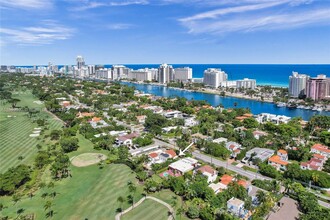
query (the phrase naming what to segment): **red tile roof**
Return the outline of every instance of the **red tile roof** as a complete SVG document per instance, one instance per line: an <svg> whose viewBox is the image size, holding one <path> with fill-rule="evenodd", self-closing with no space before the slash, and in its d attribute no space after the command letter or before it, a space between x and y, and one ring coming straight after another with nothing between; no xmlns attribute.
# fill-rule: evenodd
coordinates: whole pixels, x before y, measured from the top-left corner
<svg viewBox="0 0 330 220"><path fill-rule="evenodd" d="M206 165L204 166L203 166L199 168L198 167L198 171L201 171L202 173L206 172L212 174L213 175L215 171L211 166L207 165Z"/></svg>
<svg viewBox="0 0 330 220"><path fill-rule="evenodd" d="M279 156L277 155L275 155L271 157L267 160L273 162L274 163L286 166L288 163L289 162L281 160Z"/></svg>
<svg viewBox="0 0 330 220"><path fill-rule="evenodd" d="M225 185L227 185L232 182L233 178L232 176L226 174L224 175L220 178L221 181L220 182Z"/></svg>
<svg viewBox="0 0 330 220"><path fill-rule="evenodd" d="M172 159L173 158L177 156L176 152L172 149L168 150L165 151L165 152L170 155L171 155Z"/></svg>
<svg viewBox="0 0 330 220"><path fill-rule="evenodd" d="M151 158L155 158L158 157L158 154L153 152L154 153L150 153L149 155Z"/></svg>
<svg viewBox="0 0 330 220"><path fill-rule="evenodd" d="M278 150L278 152L282 154L287 154L287 151L286 151L282 149Z"/></svg>
<svg viewBox="0 0 330 220"><path fill-rule="evenodd" d="M324 145L320 144L316 144L312 146L312 149L323 152L328 153L330 153L330 149L328 149L328 147Z"/></svg>

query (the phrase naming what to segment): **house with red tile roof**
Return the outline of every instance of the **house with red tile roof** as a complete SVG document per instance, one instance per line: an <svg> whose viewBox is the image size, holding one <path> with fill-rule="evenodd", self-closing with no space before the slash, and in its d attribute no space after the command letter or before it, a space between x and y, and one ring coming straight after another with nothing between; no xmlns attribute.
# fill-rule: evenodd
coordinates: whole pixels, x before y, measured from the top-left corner
<svg viewBox="0 0 330 220"><path fill-rule="evenodd" d="M145 123L145 120L147 116L145 115L139 115L141 116L136 116L136 118L138 122L138 123L143 124Z"/></svg>
<svg viewBox="0 0 330 220"><path fill-rule="evenodd" d="M77 118L92 117L96 114L93 112L78 112L76 115Z"/></svg>
<svg viewBox="0 0 330 220"><path fill-rule="evenodd" d="M220 179L220 183L228 187L229 184L237 180L233 177L227 174L224 174ZM237 181L237 185L238 184L242 186L249 191L251 190L251 184L245 180L241 179Z"/></svg>
<svg viewBox="0 0 330 220"><path fill-rule="evenodd" d="M320 144L316 144L312 146L311 149L311 153L314 153L322 155L328 158L330 158L330 150L327 146Z"/></svg>
<svg viewBox="0 0 330 220"><path fill-rule="evenodd" d="M275 155L271 156L268 160L268 164L272 165L274 167L278 170L280 170L285 171L287 167L288 163L289 165L288 159L288 155L287 151L281 149L277 151L277 155Z"/></svg>
<svg viewBox="0 0 330 220"><path fill-rule="evenodd" d="M315 154L314 153L313 158L306 162L301 162L300 164L300 168L304 170L318 170L318 171L322 170L324 164L327 159L325 156L319 154Z"/></svg>
<svg viewBox="0 0 330 220"><path fill-rule="evenodd" d="M255 139L259 140L260 137L266 136L269 134L263 131L255 130L257 131L253 131L253 135Z"/></svg>
<svg viewBox="0 0 330 220"><path fill-rule="evenodd" d="M208 184L209 183L211 183L215 181L217 177L218 173L215 169L208 165L204 165L204 166L197 168L195 173L198 172L200 172L203 176L207 177Z"/></svg>

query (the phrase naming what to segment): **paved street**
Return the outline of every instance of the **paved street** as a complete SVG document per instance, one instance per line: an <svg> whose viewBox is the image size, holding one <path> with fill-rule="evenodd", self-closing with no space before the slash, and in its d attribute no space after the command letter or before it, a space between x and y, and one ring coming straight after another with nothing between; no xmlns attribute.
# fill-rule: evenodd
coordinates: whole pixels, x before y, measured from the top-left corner
<svg viewBox="0 0 330 220"><path fill-rule="evenodd" d="M258 179L265 180L271 180L271 178L263 176L264 175L259 174L249 171L247 171L241 168L234 166L223 161L217 160L219 159L211 158L210 156L202 154L198 151L195 151L192 153L194 157L205 162L211 163L211 159L212 160L212 164L219 167L223 167L235 172L243 176L245 176L249 178L251 180Z"/></svg>

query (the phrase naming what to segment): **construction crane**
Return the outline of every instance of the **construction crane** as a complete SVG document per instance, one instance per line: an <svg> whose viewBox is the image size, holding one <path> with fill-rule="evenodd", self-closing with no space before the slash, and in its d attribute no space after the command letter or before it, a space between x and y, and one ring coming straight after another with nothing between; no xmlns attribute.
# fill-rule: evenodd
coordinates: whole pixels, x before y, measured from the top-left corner
<svg viewBox="0 0 330 220"><path fill-rule="evenodd" d="M188 148L187 146L183 151L180 149L179 156L184 156L186 151L195 143L193 141L189 146L188 144Z"/></svg>

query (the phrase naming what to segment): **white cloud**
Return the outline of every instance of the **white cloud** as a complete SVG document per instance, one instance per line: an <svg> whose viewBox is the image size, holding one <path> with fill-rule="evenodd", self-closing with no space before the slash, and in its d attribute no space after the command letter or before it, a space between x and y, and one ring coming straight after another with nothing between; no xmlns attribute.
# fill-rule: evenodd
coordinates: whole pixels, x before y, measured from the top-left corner
<svg viewBox="0 0 330 220"><path fill-rule="evenodd" d="M47 21L43 21L44 25L42 26L26 27L17 29L7 28L0 28L0 32L3 37L3 41L7 44L12 43L20 45L39 45L50 44L57 40L63 40L71 38L75 30L61 25L59 25L53 21L45 20Z"/></svg>
<svg viewBox="0 0 330 220"><path fill-rule="evenodd" d="M117 23L115 24L110 24L106 26L107 29L116 30L120 30L129 29L134 27L136 26L132 24L122 23Z"/></svg>
<svg viewBox="0 0 330 220"><path fill-rule="evenodd" d="M1 8L12 8L29 9L42 9L51 8L53 5L53 0L0 0L0 4Z"/></svg>
<svg viewBox="0 0 330 220"><path fill-rule="evenodd" d="M221 8L200 13L187 17L179 19L179 22L184 26L188 28L190 33L214 33L243 32L248 32L260 30L269 30L295 28L308 25L316 24L325 25L330 24L330 9L329 5L325 7L309 7L305 5L314 2L310 0L282 0L267 2L259 0L259 4L255 4L257 0L242 0L245 2L253 2L254 4L248 4L236 6L221 7Z"/></svg>
<svg viewBox="0 0 330 220"><path fill-rule="evenodd" d="M82 11L86 10L91 9L102 7L116 7L134 5L145 5L149 4L149 1L145 0L130 0L106 1L97 1L83 0L81 1L74 1L75 5L76 4L71 10L76 11Z"/></svg>

